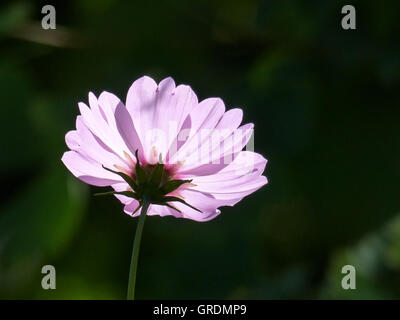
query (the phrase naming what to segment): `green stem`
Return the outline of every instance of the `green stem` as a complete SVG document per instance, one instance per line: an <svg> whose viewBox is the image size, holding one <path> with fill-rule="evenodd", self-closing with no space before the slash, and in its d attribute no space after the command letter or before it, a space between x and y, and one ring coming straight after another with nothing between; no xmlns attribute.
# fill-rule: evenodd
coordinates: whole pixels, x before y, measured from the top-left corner
<svg viewBox="0 0 400 320"><path fill-rule="evenodd" d="M146 199L144 199L136 230L133 246L130 269L128 284L127 300L134 300L136 277L137 268L139 252L143 228L145 220L146 214L150 204Z"/></svg>

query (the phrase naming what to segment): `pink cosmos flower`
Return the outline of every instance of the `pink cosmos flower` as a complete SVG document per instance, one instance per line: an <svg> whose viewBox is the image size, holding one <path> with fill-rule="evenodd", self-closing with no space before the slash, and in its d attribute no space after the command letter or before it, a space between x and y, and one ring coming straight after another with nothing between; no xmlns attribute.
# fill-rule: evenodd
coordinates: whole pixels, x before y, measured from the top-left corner
<svg viewBox="0 0 400 320"><path fill-rule="evenodd" d="M242 121L242 109L225 110L224 102L218 98L209 98L199 102L195 94L188 85L175 86L173 78L166 78L158 84L150 77L144 76L133 83L128 92L125 105L118 97L108 92L103 92L97 98L93 93L89 93L89 106L79 102L80 115L76 118L76 130L68 132L66 136L66 143L70 150L64 153L62 160L66 167L79 179L89 184L97 186L110 186L114 189L113 193L124 205L124 212L137 217L145 195L150 204L147 210L147 215L172 216L200 221L208 221L220 214L219 207L232 206L267 183L267 179L262 174L268 161L258 153L243 150L253 133L253 124L240 125Z"/></svg>

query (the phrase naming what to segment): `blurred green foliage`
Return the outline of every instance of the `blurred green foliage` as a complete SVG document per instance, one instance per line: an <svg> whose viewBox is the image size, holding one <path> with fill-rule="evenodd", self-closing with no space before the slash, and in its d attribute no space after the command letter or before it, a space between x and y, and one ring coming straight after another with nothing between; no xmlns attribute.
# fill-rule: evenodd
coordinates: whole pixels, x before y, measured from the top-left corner
<svg viewBox="0 0 400 320"><path fill-rule="evenodd" d="M136 221L123 213L121 204L115 199L93 198L94 190L75 179L63 166L60 159L65 149L64 134L74 127L78 101L86 101L88 92L112 91L123 99L132 81L145 74L159 80L170 75L179 83L190 84L200 99L212 96L222 97L228 107L243 107L246 121L255 123L255 149L269 159L266 171L269 185L232 208L223 208L223 214L211 222L200 223L172 218L149 217L146 222L139 265L137 289L137 298L248 298L252 299L301 298L385 299L400 297L400 125L400 99L398 93L400 82L399 2L393 1L352 1L357 11L357 30L343 30L340 25L342 1L176 1L72 1L55 3L57 14L57 30L40 29L42 1L2 1L0 10L0 93L2 112L0 119L1 177L0 234L0 299L105 299L124 298L132 243ZM57 289L46 291L41 288L41 266L53 264L57 271ZM344 264L355 265L357 272L357 290L341 289L341 269Z"/></svg>

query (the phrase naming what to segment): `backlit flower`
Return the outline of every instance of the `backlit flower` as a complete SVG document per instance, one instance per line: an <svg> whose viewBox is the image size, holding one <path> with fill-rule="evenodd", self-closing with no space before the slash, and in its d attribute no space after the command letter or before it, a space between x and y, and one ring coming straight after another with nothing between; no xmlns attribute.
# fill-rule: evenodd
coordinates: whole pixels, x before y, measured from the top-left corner
<svg viewBox="0 0 400 320"><path fill-rule="evenodd" d="M67 133L66 142L70 150L64 153L62 161L73 174L86 183L97 186L110 186L114 189L113 193L124 205L124 212L134 216L139 215L144 196L151 203L146 215L174 216L200 221L207 221L217 216L220 212L219 207L231 206L267 183L267 179L262 175L267 161L261 155L251 151L242 151L253 134L253 124L240 125L242 121L242 109L225 110L224 102L218 98L209 98L199 102L195 94L189 86L183 85L176 86L172 78L166 78L157 85L153 79L146 76L135 81L129 89L125 104L112 93L104 92L97 97L89 92L89 106L79 102L80 115L76 118L76 130Z"/></svg>

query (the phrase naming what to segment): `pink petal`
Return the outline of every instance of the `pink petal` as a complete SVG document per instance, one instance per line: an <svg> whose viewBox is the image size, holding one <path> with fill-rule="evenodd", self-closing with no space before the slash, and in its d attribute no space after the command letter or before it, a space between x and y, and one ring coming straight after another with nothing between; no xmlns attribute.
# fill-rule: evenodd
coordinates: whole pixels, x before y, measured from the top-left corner
<svg viewBox="0 0 400 320"><path fill-rule="evenodd" d="M113 94L106 91L103 91L100 95L98 99L98 102L101 113L108 124L113 127L116 128L116 123L114 115L116 109L118 105L123 105L122 101L116 96Z"/></svg>
<svg viewBox="0 0 400 320"><path fill-rule="evenodd" d="M116 191L120 192L123 191L127 191L130 189L128 184L125 182L121 182L123 183L120 183L112 185L112 188ZM115 194L114 196L122 203L125 205L127 205L132 202L133 198L121 195L119 195Z"/></svg>
<svg viewBox="0 0 400 320"><path fill-rule="evenodd" d="M122 138L129 149L131 158L135 159L133 156L138 149L140 159L143 159L144 155L143 147L139 137L135 128L133 124L132 119L129 113L126 108L122 105L118 105L115 111L115 115L116 125L119 132Z"/></svg>
<svg viewBox="0 0 400 320"><path fill-rule="evenodd" d="M214 218L222 212L216 208L229 205L229 201L217 200L209 195L200 192L188 190L183 190L181 193L185 201L191 205L203 212L199 212L189 207L184 204L177 202L172 202L170 203L183 213L183 217L186 218L197 221L202 222L208 221Z"/></svg>
<svg viewBox="0 0 400 320"><path fill-rule="evenodd" d="M65 139L67 146L72 150L74 150L79 147L80 139L78 134L76 130L71 131L67 132Z"/></svg>
<svg viewBox="0 0 400 320"><path fill-rule="evenodd" d="M193 150L191 154L186 157L185 161L180 170L180 173L185 174L202 175L206 174L208 175L219 171L233 161L238 153L240 153L251 137L254 126L253 124L246 124L235 130L231 134L221 141L221 136L217 133L217 138L214 142L211 137L208 141L204 141L197 151Z"/></svg>
<svg viewBox="0 0 400 320"><path fill-rule="evenodd" d="M78 104L82 117L83 121L87 127L92 133L95 136L106 146L116 154L122 158L124 158L124 152L130 151L125 144L125 143L117 129L115 124L111 120L109 124L105 113L112 112L112 109L117 107L112 105L109 103L105 103L100 109L99 103L95 96L91 92L89 95L89 100L91 108L83 103ZM103 97L103 103L104 101L104 95Z"/></svg>
<svg viewBox="0 0 400 320"><path fill-rule="evenodd" d="M99 163L96 163L86 158L78 153L74 151L65 152L61 160L64 164L73 174L75 176L81 180L89 184L97 186L108 186L117 183L121 182L122 179L119 176L107 171L103 169Z"/></svg>
<svg viewBox="0 0 400 320"><path fill-rule="evenodd" d="M211 182L222 181L228 181L246 175L254 173L261 175L265 169L267 161L263 156L257 153L250 151L241 151L235 158L232 162L219 171L213 174L209 175L201 175L196 176L189 174L182 175L182 177L187 178L191 178L195 179L197 183Z"/></svg>
<svg viewBox="0 0 400 320"><path fill-rule="evenodd" d="M73 149L86 157L91 159L96 162L98 162L105 166L109 168L114 168L115 164L122 166L124 165L124 161L118 156L114 153L97 139L87 127L80 116L78 116L76 121L77 133L80 139L80 144L78 148Z"/></svg>
<svg viewBox="0 0 400 320"><path fill-rule="evenodd" d="M237 179L233 181L229 182L204 183L191 189L196 190L212 195L216 199L226 200L231 199L241 199L246 196L254 192L263 186L268 182L265 176L259 176L254 175L246 177L242 177L242 179Z"/></svg>
<svg viewBox="0 0 400 320"><path fill-rule="evenodd" d="M140 214L140 210L135 214L133 216L133 212L138 208L139 204L139 202L135 199L131 199L130 203L124 206L124 212L134 217L138 216Z"/></svg>
<svg viewBox="0 0 400 320"><path fill-rule="evenodd" d="M146 154L146 158L149 158L148 152L150 152L152 146L150 141L145 138L153 128L153 123L155 107L157 85L155 81L149 77L145 76L135 81L131 86L128 92L126 102L126 108L130 114L145 152Z"/></svg>
<svg viewBox="0 0 400 320"><path fill-rule="evenodd" d="M155 205L153 204L151 205L150 205L148 210L147 213L148 216L156 215L163 216L169 216L169 215L173 216L177 218L183 218L182 214L166 206ZM139 217L141 213L141 209L140 209L134 214L132 214L137 208L139 204L137 200L133 199L129 199L131 200L125 205L124 210L125 212L133 217Z"/></svg>
<svg viewBox="0 0 400 320"><path fill-rule="evenodd" d="M175 139L185 120L191 109L197 105L197 97L189 86L182 85L175 88L175 84L172 78L167 78L161 81L158 86L152 78L145 76L134 82L128 92L126 105L128 110L131 115L146 154L146 158L148 162L152 162L154 155L152 154L154 146L157 154L156 159L157 161L160 153L165 161L170 146Z"/></svg>
<svg viewBox="0 0 400 320"><path fill-rule="evenodd" d="M166 132L167 140L166 147L162 150L164 156L168 153L172 144L175 140L189 114L193 108L197 107L198 103L197 96L189 86L183 85L178 85L169 95L165 95L163 99L159 99L158 107L161 111L157 120L157 126ZM172 152L175 152L176 147L172 145Z"/></svg>
<svg viewBox="0 0 400 320"><path fill-rule="evenodd" d="M266 178L262 174L268 161L263 157L260 154L248 151L242 151L231 164L227 166L219 172L215 174L206 176L196 176L191 179L193 179L192 183L196 185L190 189L210 194L216 199L225 200L231 199L237 201L262 187L264 185L268 182Z"/></svg>
<svg viewBox="0 0 400 320"><path fill-rule="evenodd" d="M223 101L218 98L208 98L199 103L189 114L190 120L190 132L185 142L179 150L170 157L170 163L177 163L184 160L195 151L201 148L203 141L207 139L224 114L225 108ZM182 133L178 134L182 136Z"/></svg>
<svg viewBox="0 0 400 320"><path fill-rule="evenodd" d="M153 215L166 216L170 215L175 217L178 218L182 218L183 216L182 214L175 210L164 205L151 205L148 212L148 215Z"/></svg>

